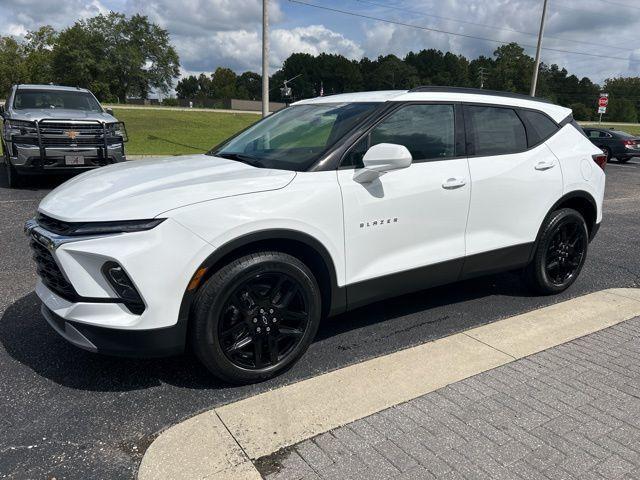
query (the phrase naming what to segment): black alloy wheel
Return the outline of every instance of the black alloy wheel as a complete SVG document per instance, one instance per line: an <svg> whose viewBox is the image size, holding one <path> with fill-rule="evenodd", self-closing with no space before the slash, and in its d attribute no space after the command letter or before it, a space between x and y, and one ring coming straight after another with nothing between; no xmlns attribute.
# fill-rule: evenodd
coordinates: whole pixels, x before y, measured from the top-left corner
<svg viewBox="0 0 640 480"><path fill-rule="evenodd" d="M581 214L575 210L568 208L553 211L544 222L541 228L532 260L525 270L525 275L529 284L539 294L552 294L559 293L565 290L577 279L586 260L589 243L589 232L585 221Z"/></svg>
<svg viewBox="0 0 640 480"><path fill-rule="evenodd" d="M240 384L262 381L279 374L294 364L310 345L317 331L321 315L321 293L315 278L310 269L297 258L283 252L271 251L260 251L237 258L214 272L197 293L192 311L191 326L191 342L196 355L213 374L228 382Z"/></svg>
<svg viewBox="0 0 640 480"><path fill-rule="evenodd" d="M218 333L223 351L229 360L236 366L252 370L278 366L300 343L309 324L308 302L300 284L287 274L279 272L258 273L240 285L233 292L223 308L223 317L218 324Z"/></svg>
<svg viewBox="0 0 640 480"><path fill-rule="evenodd" d="M576 274L581 266L586 252L588 241L581 223L576 221L566 221L559 225L548 245L545 260L546 274L549 280L556 286L562 286L572 279Z"/></svg>

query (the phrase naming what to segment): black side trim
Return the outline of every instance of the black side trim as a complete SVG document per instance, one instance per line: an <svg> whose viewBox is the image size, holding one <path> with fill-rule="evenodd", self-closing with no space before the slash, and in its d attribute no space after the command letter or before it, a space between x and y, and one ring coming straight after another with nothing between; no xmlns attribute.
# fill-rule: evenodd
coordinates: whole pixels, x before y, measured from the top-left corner
<svg viewBox="0 0 640 480"><path fill-rule="evenodd" d="M529 263L529 259L534 243L527 243L521 245L513 246L482 253L463 258L443 262L376 278L353 284L347 285L347 298L349 310L374 302L401 295L406 294L479 276L511 270L525 266Z"/></svg>
<svg viewBox="0 0 640 480"><path fill-rule="evenodd" d="M353 309L380 300L429 288L454 282L459 278L465 259L461 258L380 277L353 284L347 285L347 291L348 309Z"/></svg>
<svg viewBox="0 0 640 480"><path fill-rule="evenodd" d="M532 254L533 248L535 244L532 242L503 248L469 256L465 258L460 279L467 279L479 276L506 271L526 266L529 262Z"/></svg>
<svg viewBox="0 0 640 480"><path fill-rule="evenodd" d="M149 330L123 330L100 327L65 320L57 315L43 304L41 310L43 315L51 327L67 341L78 347L89 351L111 355L131 357L161 357L179 354L184 352L186 332L186 323L165 328Z"/></svg>

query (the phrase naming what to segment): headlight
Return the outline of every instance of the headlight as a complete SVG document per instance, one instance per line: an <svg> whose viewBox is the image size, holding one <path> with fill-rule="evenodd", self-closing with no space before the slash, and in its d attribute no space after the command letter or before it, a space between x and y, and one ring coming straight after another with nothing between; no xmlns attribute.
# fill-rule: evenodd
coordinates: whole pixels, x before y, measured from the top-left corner
<svg viewBox="0 0 640 480"><path fill-rule="evenodd" d="M111 234L136 232L149 230L154 228L164 221L164 218L137 220L99 222L62 222L39 213L36 217L36 222L44 229L60 235L69 236L82 236Z"/></svg>
<svg viewBox="0 0 640 480"><path fill-rule="evenodd" d="M36 128L35 123L27 121L13 120L9 119L5 119L3 125L3 135L5 140L10 141L12 135L24 135L29 134L36 133Z"/></svg>
<svg viewBox="0 0 640 480"><path fill-rule="evenodd" d="M111 123L106 125L109 135L113 136L121 137L124 142L128 141L128 138L124 122L117 122Z"/></svg>

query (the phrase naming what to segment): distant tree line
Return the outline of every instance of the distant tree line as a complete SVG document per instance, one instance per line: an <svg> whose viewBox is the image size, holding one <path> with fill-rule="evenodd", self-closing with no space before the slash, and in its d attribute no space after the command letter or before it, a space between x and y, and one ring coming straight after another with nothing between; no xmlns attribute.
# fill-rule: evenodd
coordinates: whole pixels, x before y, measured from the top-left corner
<svg viewBox="0 0 640 480"><path fill-rule="evenodd" d="M179 75L179 58L174 48L170 43L167 31L150 22L146 16L134 15L130 17L114 12L79 21L73 25L59 32L47 25L28 33L22 42L10 36L0 36L0 97L4 97L13 83L53 83L88 88L102 101L125 102L128 97L147 98L152 91L169 92Z"/></svg>
<svg viewBox="0 0 640 480"><path fill-rule="evenodd" d="M325 95L367 90L406 89L421 85L480 87L483 76L483 88L529 94L534 61L517 43L497 47L492 58L483 56L470 60L463 56L432 49L409 53L402 59L394 55L381 56L376 59L349 60L345 56L324 53L316 56L304 53L294 53L285 60L281 69L270 78L270 98L275 101L290 101L319 95L322 89ZM638 122L640 108L640 77L607 79L602 87L586 77L579 78L555 64L541 64L536 96L549 99L555 103L572 108L577 119L590 120L597 118L597 100L601 91L610 93L610 103L605 119L609 121ZM179 98L192 99L215 98L245 98L259 100L261 96L261 76L253 72L246 72L238 76L228 68L218 68L213 74L185 77L177 84L176 91ZM299 75L291 84L293 98L283 98L280 91L283 82Z"/></svg>
<svg viewBox="0 0 640 480"><path fill-rule="evenodd" d="M195 106L211 99L224 100L232 98L261 100L261 75L250 70L239 75L229 68L218 67L212 74L189 75L175 83L179 76L179 59L166 31L140 15L127 16L111 12L77 22L60 32L47 25L28 33L21 42L10 36L0 36L0 98L15 83L52 83L85 87L91 89L101 101L126 102L127 98L147 98L153 92L171 93L174 87L178 98L192 100ZM528 94L534 61L516 42L496 48L492 57L483 56L470 60L464 56L432 49L410 52L402 59L392 54L373 59L350 60L341 55L294 53L287 58L280 69L270 79L270 98L275 101L288 101L316 96L322 91L325 95L366 90L405 89L421 85L479 87L482 79L484 88ZM597 118L596 107L600 91L610 93L609 107L605 119L609 121L638 122L640 115L640 77L606 79L603 85L596 84L586 77L579 78L555 64L541 64L537 95L573 109L576 119L591 120ZM291 83L293 98L283 98L280 89L284 81L296 77Z"/></svg>

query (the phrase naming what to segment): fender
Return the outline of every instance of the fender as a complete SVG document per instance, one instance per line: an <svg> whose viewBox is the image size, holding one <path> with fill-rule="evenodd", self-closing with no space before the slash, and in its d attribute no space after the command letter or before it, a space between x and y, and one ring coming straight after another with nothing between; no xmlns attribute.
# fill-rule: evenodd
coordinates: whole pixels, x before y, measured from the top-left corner
<svg viewBox="0 0 640 480"><path fill-rule="evenodd" d="M575 190L563 195L559 200L554 203L545 216L537 235L529 256L529 262L532 261L538 246L542 233L543 226L544 226L551 213L558 209L561 205L575 199L585 200L589 202L597 216L597 203L591 194L582 190ZM594 217L593 223L589 226L589 219L585 219L588 225L590 233L590 242L594 238L599 226L596 222Z"/></svg>
<svg viewBox="0 0 640 480"><path fill-rule="evenodd" d="M253 232L233 239L217 248L204 261L196 271L202 268L207 268L207 274L213 273L213 267L238 250L260 242L279 240L289 240L303 245L319 255L328 273L328 280L330 287L330 302L326 306L327 317L346 311L346 289L338 286L335 266L332 258L328 251L320 241L308 234L299 231L286 229L269 229ZM184 293L180 308L178 322L186 326L192 305L198 290L191 291L187 289Z"/></svg>

